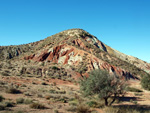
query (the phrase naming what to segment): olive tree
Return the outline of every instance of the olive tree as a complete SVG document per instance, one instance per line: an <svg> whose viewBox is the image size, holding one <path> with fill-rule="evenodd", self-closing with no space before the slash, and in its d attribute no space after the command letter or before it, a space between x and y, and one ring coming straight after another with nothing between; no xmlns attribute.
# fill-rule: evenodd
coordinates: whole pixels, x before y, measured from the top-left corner
<svg viewBox="0 0 150 113"><path fill-rule="evenodd" d="M100 69L92 71L89 75L89 77L82 77L84 78L80 80L79 85L80 83L80 88L84 95L87 96L93 95L97 94L99 98L103 99L105 100L105 104L106 106L110 105L114 102L116 98L122 94L124 94L125 89L125 85L117 75L111 75L105 70L101 70ZM109 98L113 98L113 99L109 104L108 101Z"/></svg>

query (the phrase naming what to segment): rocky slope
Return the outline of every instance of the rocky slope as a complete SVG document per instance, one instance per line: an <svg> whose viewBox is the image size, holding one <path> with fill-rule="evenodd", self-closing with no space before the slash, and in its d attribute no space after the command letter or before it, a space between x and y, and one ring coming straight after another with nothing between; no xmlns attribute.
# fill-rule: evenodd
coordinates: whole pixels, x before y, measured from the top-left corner
<svg viewBox="0 0 150 113"><path fill-rule="evenodd" d="M20 76L20 75L31 76L31 75L36 76L45 76L62 78L67 78L69 77L76 78L80 76L88 75L91 70L100 68L101 69L106 69L111 73L115 73L121 76L126 79L132 78L137 79L141 76L150 73L150 64L143 61L134 57L126 55L120 52L113 49L97 39L96 37L81 29L70 29L72 30L67 30L46 38L46 39L37 42L24 45L0 47L0 59L1 61L0 66L0 70L1 74L6 75L12 75L12 74Z"/></svg>

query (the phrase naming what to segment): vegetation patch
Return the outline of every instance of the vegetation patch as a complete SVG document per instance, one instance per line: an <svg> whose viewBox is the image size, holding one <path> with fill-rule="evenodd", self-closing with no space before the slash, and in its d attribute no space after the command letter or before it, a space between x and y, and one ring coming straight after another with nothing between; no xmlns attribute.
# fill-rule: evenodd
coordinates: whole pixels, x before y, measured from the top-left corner
<svg viewBox="0 0 150 113"><path fill-rule="evenodd" d="M23 93L19 90L15 88L11 87L7 89L6 92L7 93L18 94Z"/></svg>
<svg viewBox="0 0 150 113"><path fill-rule="evenodd" d="M0 102L2 102L5 98L1 95L0 96Z"/></svg>
<svg viewBox="0 0 150 113"><path fill-rule="evenodd" d="M147 90L150 90L150 75L148 74L149 75L144 75L142 78L141 83L142 87Z"/></svg>
<svg viewBox="0 0 150 113"><path fill-rule="evenodd" d="M127 87L126 90L132 92L144 92L142 90L135 88L131 87Z"/></svg>
<svg viewBox="0 0 150 113"><path fill-rule="evenodd" d="M115 75L114 76L110 75L109 74L107 71L99 70L95 70L91 72L88 78L86 77L85 76L82 80L81 78L80 84L80 88L83 93L85 96L89 96L97 94L98 98L103 99L104 99L105 103L106 106L110 105L115 102L116 98L120 96L120 95L125 93L125 86L123 82ZM109 98L113 98L111 102L109 104L108 101Z"/></svg>
<svg viewBox="0 0 150 113"><path fill-rule="evenodd" d="M45 109L47 108L43 105L38 103L33 103L29 106L34 109Z"/></svg>

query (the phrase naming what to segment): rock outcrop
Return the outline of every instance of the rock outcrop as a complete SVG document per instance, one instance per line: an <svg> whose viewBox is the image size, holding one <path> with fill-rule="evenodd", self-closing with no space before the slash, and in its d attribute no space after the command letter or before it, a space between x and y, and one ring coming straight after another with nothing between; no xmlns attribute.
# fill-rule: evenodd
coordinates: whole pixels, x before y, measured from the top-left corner
<svg viewBox="0 0 150 113"><path fill-rule="evenodd" d="M87 69L87 71L85 73L89 72L94 69L105 69L109 71L110 73L114 73L123 77L123 78L130 79L130 78L137 79L137 77L134 77L131 73L126 71L122 69L109 64L108 63L103 61L99 59L95 56L85 51L81 50L78 49L72 46L67 45L63 44L65 45L60 45L53 48L45 48L45 50L41 51L41 53L34 54L30 56L24 57L25 60L31 60L31 59L38 62L42 61L46 61L60 64L64 65L67 64L71 66L78 66L79 64L80 63L84 61L84 62L86 61L86 65L84 65ZM82 45L81 43L79 44L77 40L76 43L77 44ZM84 60L83 61L84 56L86 60ZM85 47L84 45L81 47ZM84 76L84 73L83 74Z"/></svg>
<svg viewBox="0 0 150 113"><path fill-rule="evenodd" d="M61 66L66 69L70 71L71 75L84 76L88 76L88 72L95 69L105 69L109 71L111 73L115 73L123 77L124 78L129 79L131 78L136 79L140 76L150 73L150 64L147 63L137 58L127 55L124 54L108 46L102 42L97 39L96 37L81 29L71 29L56 34L46 38L46 39L36 42L28 44L23 45L13 46L0 47L0 60L2 61L0 64L0 71L4 69L1 69L5 67L7 66L10 70L11 68L15 75L15 73L21 73L17 70L24 65L25 65L27 73L31 72L31 74L46 75L48 75L44 73L49 73L49 71L43 71L54 64L56 64L56 66ZM12 62L17 64L10 66L10 65L9 61L6 66L4 66L2 62L6 62L7 60L8 59L12 59ZM35 69L30 66L34 65ZM24 62L24 64L21 63ZM4 71L6 71L5 68Z"/></svg>

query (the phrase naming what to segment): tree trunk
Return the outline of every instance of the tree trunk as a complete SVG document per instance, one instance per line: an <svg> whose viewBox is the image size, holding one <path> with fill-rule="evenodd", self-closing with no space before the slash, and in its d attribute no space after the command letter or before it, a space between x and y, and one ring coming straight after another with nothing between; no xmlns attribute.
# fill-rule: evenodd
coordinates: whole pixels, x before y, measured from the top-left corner
<svg viewBox="0 0 150 113"><path fill-rule="evenodd" d="M111 103L110 102L110 106L115 102L116 98L116 94L115 94L113 99Z"/></svg>
<svg viewBox="0 0 150 113"><path fill-rule="evenodd" d="M105 105L108 106L108 98L104 98L105 102Z"/></svg>

